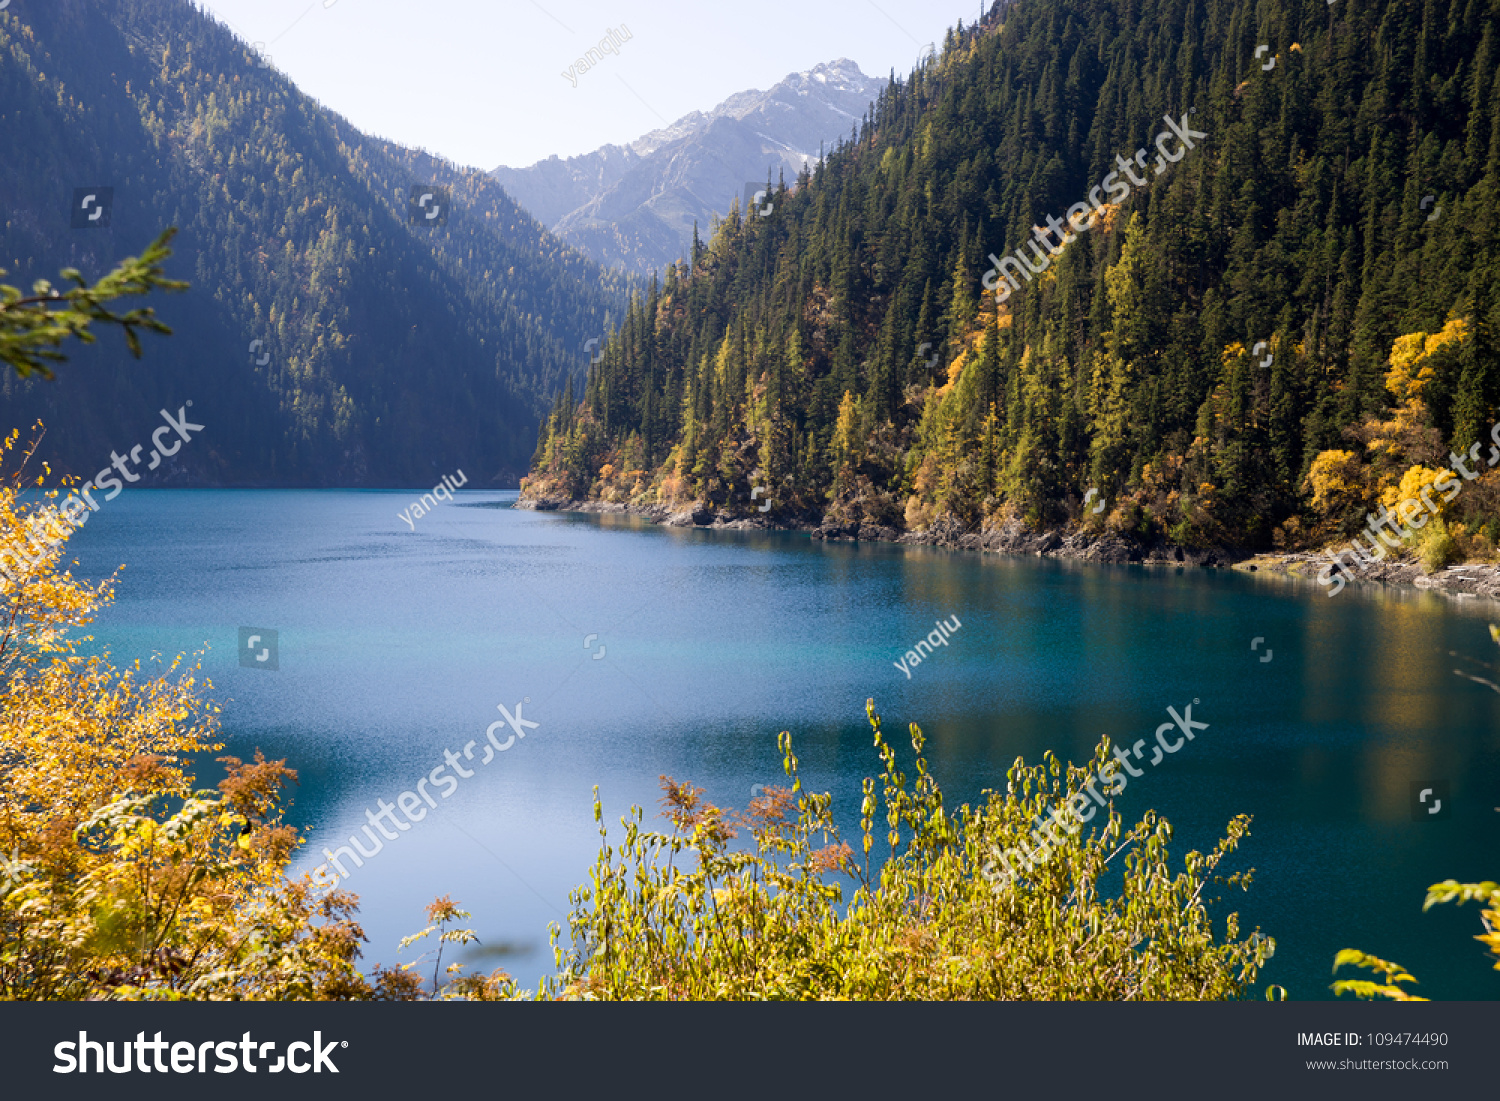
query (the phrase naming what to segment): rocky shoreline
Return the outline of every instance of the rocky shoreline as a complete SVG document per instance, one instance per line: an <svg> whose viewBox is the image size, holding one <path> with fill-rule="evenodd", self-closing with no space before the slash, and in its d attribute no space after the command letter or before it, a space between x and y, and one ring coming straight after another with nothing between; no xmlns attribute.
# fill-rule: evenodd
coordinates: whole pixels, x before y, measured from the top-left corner
<svg viewBox="0 0 1500 1101"><path fill-rule="evenodd" d="M1353 572L1359 582L1409 586L1425 590L1433 590L1458 597L1481 597L1500 600L1500 565L1485 563L1457 565L1429 574L1416 562L1386 560ZM1235 563L1235 568L1252 571L1262 570L1317 583L1318 574L1329 565L1329 556L1310 553L1259 554Z"/></svg>
<svg viewBox="0 0 1500 1101"><path fill-rule="evenodd" d="M1017 521L983 532L974 532L953 521L940 521L925 531L912 533L876 525L776 524L757 516L726 519L706 505L684 509L550 498L521 498L514 506L520 509L633 515L672 527L698 527L734 530L805 531L818 540L882 542L1033 556L1047 556L1099 563L1196 566L1271 573L1316 584L1317 575L1330 561L1326 555L1304 552L1279 554L1243 553L1231 548L1190 549L1164 543L1146 544L1115 535L1063 530L1031 531ZM1481 597L1500 600L1500 565L1486 563L1458 565L1428 575L1417 562L1387 560L1357 571L1357 581L1432 590L1459 597Z"/></svg>

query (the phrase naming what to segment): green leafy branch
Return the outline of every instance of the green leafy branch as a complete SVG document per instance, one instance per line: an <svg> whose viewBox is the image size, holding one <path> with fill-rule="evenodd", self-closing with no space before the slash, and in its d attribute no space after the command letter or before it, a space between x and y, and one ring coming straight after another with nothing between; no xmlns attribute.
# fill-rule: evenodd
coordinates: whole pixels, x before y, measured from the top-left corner
<svg viewBox="0 0 1500 1101"><path fill-rule="evenodd" d="M1362 999L1384 998L1397 1001L1424 1001L1428 1000L1409 993L1396 984L1418 982L1401 965L1381 959L1354 949L1343 949L1336 955L1333 969L1335 974L1343 964L1350 964L1375 971L1384 981L1380 983L1369 980L1339 980L1331 985L1336 996L1349 992Z"/></svg>
<svg viewBox="0 0 1500 1101"><path fill-rule="evenodd" d="M156 318L153 308L141 307L117 314L105 304L127 296L144 295L155 289L173 291L186 289L189 283L166 278L162 264L171 254L168 243L176 232L175 226L164 231L139 257L128 257L91 287L76 268L64 268L59 278L77 285L61 292L45 279L34 282L30 297L11 285L0 285L0 363L10 365L22 379L34 373L48 379L55 377L48 364L66 360L65 354L55 350L71 336L87 344L96 341L88 326L95 323L121 326L129 350L138 359L142 354L138 331L143 330L169 336L173 330Z"/></svg>

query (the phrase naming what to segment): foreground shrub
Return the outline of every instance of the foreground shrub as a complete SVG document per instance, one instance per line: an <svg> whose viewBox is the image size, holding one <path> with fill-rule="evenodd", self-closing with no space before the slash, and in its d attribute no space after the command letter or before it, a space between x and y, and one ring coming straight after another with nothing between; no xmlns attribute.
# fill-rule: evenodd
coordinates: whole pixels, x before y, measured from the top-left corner
<svg viewBox="0 0 1500 1101"><path fill-rule="evenodd" d="M1331 985L1335 995L1351 994L1364 1000L1428 1001L1411 993L1400 984L1416 984L1417 980L1401 966L1354 949L1343 949L1335 956L1334 973L1347 964L1367 969L1378 975L1381 980L1339 979ZM1500 884L1490 881L1462 884L1450 879L1429 887L1423 910L1442 903L1476 901L1481 904L1480 921L1485 933L1474 936L1496 959L1495 970L1500 971Z"/></svg>
<svg viewBox="0 0 1500 1101"><path fill-rule="evenodd" d="M1431 574L1461 560L1462 555L1457 542L1440 517L1431 520L1416 534L1415 543L1425 572Z"/></svg>
<svg viewBox="0 0 1500 1101"><path fill-rule="evenodd" d="M351 920L355 896L337 892L321 899L283 873L300 840L281 820L281 792L296 776L283 762L221 758L228 775L215 790L196 790L189 770L193 756L217 750L217 709L202 698L208 686L178 658L159 677L144 676L139 664L116 670L105 656L83 657L75 631L111 600L112 580L89 585L72 578L62 559L73 527L53 510L23 498L22 462L0 489L0 839L0 999L220 998L335 998L367 996L368 988L354 967L363 933ZM17 436L0 442L0 456L10 458ZM32 488L45 499L57 497L36 479Z"/></svg>
<svg viewBox="0 0 1500 1101"><path fill-rule="evenodd" d="M1248 831L1249 818L1236 817L1211 854L1189 852L1175 874L1167 858L1171 827L1150 811L1128 831L1110 802L1106 819L1090 833L1064 838L1049 861L1017 881L993 888L983 874L996 852L1022 845L1035 820L1093 775L1089 769L1061 765L1050 753L1037 767L1015 762L1005 794L991 792L985 805L949 812L921 754L924 738L914 723L910 729L917 777L909 790L870 701L866 708L883 769L879 781L865 780L861 817L861 855L841 840L831 818L831 795L802 794L789 734L779 736L791 788L770 790L739 815L703 802L700 789L663 777L671 833L645 830L640 808L632 808L618 852L609 842L596 793L602 847L589 884L573 892L569 949L558 947L561 930L553 926L553 944L561 973L544 991L552 996L603 999L1228 999L1246 995L1275 943L1257 932L1240 941L1236 914L1225 917L1222 940L1215 936L1204 895L1209 884L1248 887L1249 872L1221 878L1213 873ZM870 867L878 820L882 820L889 857L879 868ZM751 842L741 849L730 844L743 828ZM1094 770L1108 758L1107 742L1098 749ZM854 887L847 906L841 905L845 885Z"/></svg>

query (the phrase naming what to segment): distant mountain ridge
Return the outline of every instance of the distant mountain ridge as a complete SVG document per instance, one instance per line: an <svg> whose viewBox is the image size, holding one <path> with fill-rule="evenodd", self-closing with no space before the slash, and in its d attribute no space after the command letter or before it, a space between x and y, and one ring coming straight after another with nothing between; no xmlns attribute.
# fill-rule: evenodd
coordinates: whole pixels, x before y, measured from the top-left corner
<svg viewBox="0 0 1500 1101"><path fill-rule="evenodd" d="M560 237L600 263L640 274L663 270L688 252L695 222L706 240L712 219L725 214L748 182L785 177L789 185L802 169L816 162L820 148L848 135L888 82L864 75L853 61L841 59L790 75L770 89L735 93L709 112L695 111L626 145L607 145L590 153L565 159L554 156L525 168L496 167L491 173L521 205Z"/></svg>

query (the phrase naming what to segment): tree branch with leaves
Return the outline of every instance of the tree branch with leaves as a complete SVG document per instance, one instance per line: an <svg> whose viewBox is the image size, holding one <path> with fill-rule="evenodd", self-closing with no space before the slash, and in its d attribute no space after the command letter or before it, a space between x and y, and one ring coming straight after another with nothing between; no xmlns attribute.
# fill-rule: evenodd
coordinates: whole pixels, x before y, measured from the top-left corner
<svg viewBox="0 0 1500 1101"><path fill-rule="evenodd" d="M188 283L166 277L162 264L172 254L168 244L177 229L168 227L139 257L127 257L115 269L90 286L76 268L63 268L59 278L76 285L61 291L45 279L34 282L31 295L26 296L16 287L0 284L0 363L11 366L22 379L35 374L48 379L55 377L48 364L65 361L66 356L56 349L72 336L87 344L96 341L90 325L118 325L123 330L127 346L135 358L143 355L138 332L143 330L169 336L173 330L156 318L152 307L139 307L119 314L106 305L123 297L145 295L154 290L186 290Z"/></svg>

